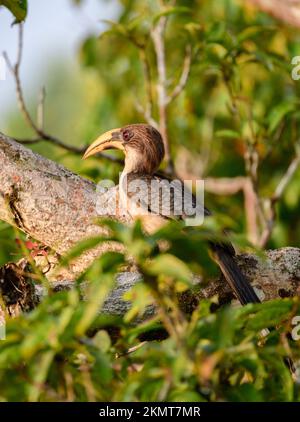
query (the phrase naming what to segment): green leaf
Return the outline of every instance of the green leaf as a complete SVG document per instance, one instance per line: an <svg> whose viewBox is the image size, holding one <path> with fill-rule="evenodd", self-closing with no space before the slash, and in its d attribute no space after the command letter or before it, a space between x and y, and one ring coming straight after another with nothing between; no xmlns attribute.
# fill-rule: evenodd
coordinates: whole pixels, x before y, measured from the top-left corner
<svg viewBox="0 0 300 422"><path fill-rule="evenodd" d="M123 25L122 24L111 20L105 19L106 20L102 20L102 22L107 24L110 25L110 29L109 29L101 34L100 37L107 34L115 34L122 35L127 37L128 35L128 29Z"/></svg>
<svg viewBox="0 0 300 422"><path fill-rule="evenodd" d="M23 21L26 17L27 13L27 0L0 0L0 6L2 5L10 10L11 12L15 17L16 18L15 23L19 23Z"/></svg>
<svg viewBox="0 0 300 422"><path fill-rule="evenodd" d="M103 330L99 330L93 338L93 342L95 346L103 352L108 352L111 346L111 341L107 331Z"/></svg>
<svg viewBox="0 0 300 422"><path fill-rule="evenodd" d="M78 336L84 335L87 329L88 329L95 319L108 294L113 287L115 282L113 275L107 274L101 274L101 271L98 271L98 278L96 272L97 271L93 271L93 281L89 284L87 289L86 294L87 301L85 305L84 312L81 318L76 327L76 331L75 331ZM95 264L94 267L98 267Z"/></svg>
<svg viewBox="0 0 300 422"><path fill-rule="evenodd" d="M258 391L254 386L254 385L247 383L245 383L235 388L229 389L228 392L228 397L230 401L249 402L256 402L263 401L262 393Z"/></svg>
<svg viewBox="0 0 300 422"><path fill-rule="evenodd" d="M285 117L296 109L296 105L293 101L289 100L288 100L281 103L272 109L268 117L269 131L271 134L276 129L284 118Z"/></svg>
<svg viewBox="0 0 300 422"><path fill-rule="evenodd" d="M233 138L235 139L240 137L240 133L234 130L228 129L222 129L224 130L219 130L216 132L216 136L218 137L227 138Z"/></svg>
<svg viewBox="0 0 300 422"><path fill-rule="evenodd" d="M197 22L188 22L188 23L184 25L184 29L191 35L193 36L198 35L202 33L203 33L203 26Z"/></svg>
<svg viewBox="0 0 300 422"><path fill-rule="evenodd" d="M220 310L217 316L215 324L215 328L213 333L215 337L215 341L218 346L218 350L223 348L231 345L233 340L235 326L234 325L234 317L232 308L226 307Z"/></svg>
<svg viewBox="0 0 300 422"><path fill-rule="evenodd" d="M182 391L180 389L173 391L168 398L169 401L174 402L202 402L206 401L203 397L199 396L201 395L195 391Z"/></svg>
<svg viewBox="0 0 300 422"><path fill-rule="evenodd" d="M243 30L237 37L238 42L241 43L245 41L254 39L258 36L263 34L264 36L269 35L277 29L275 28L277 27L273 26L252 25Z"/></svg>
<svg viewBox="0 0 300 422"><path fill-rule="evenodd" d="M102 272L109 272L113 271L117 268L122 264L124 263L124 256L122 253L111 251L109 251L101 255L100 261Z"/></svg>
<svg viewBox="0 0 300 422"><path fill-rule="evenodd" d="M171 7L166 9L162 12L159 13L154 16L153 23L156 24L159 19L164 16L168 16L176 14L184 14L191 13L191 9L187 7L181 6L177 7Z"/></svg>
<svg viewBox="0 0 300 422"><path fill-rule="evenodd" d="M188 267L184 262L172 255L168 254L158 255L152 262L151 260L151 265L148 270L148 274L157 275L163 274L174 278L175 279L184 281L189 283L191 280L191 273Z"/></svg>
<svg viewBox="0 0 300 422"><path fill-rule="evenodd" d="M266 328L274 327L289 318L289 312L291 312L293 307L293 303L291 300L285 299L284 300L280 299L267 302L262 304L256 305L247 305L246 307L242 308L237 311L240 315L240 321L244 321L248 329L256 331Z"/></svg>
<svg viewBox="0 0 300 422"><path fill-rule="evenodd" d="M220 42L222 45L225 40L226 30L226 26L225 22L215 22L210 28L207 34L207 42Z"/></svg>
<svg viewBox="0 0 300 422"><path fill-rule="evenodd" d="M105 383L105 384L111 381L113 376L113 373L110 362L107 356L102 351L98 350L97 351L97 352L92 351L92 355L93 355L95 359L94 370L93 379L94 377L94 383L99 383L99 377L101 380L101 382Z"/></svg>

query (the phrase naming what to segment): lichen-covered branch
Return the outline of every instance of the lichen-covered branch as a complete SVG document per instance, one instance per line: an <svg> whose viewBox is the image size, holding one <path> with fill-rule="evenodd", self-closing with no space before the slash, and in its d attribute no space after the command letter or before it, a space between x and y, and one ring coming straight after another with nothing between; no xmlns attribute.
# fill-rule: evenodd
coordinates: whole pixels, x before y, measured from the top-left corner
<svg viewBox="0 0 300 422"><path fill-rule="evenodd" d="M95 224L95 220L98 216L96 210L96 188L95 184L74 174L62 166L34 153L12 139L0 134L0 219L14 225L35 239L48 246L59 254L64 254L78 241L89 236L103 233L104 229ZM108 245L106 244L94 250L89 251L79 260L70 265L70 275L62 274L63 278L72 278L83 271L93 260L100 253L108 249ZM126 221L126 216L116 214L114 218ZM109 245L110 248L119 248L119 245ZM109 217L110 207L108 203L107 211Z"/></svg>
<svg viewBox="0 0 300 422"><path fill-rule="evenodd" d="M35 153L0 133L0 219L12 224L53 250L59 255L63 255L80 240L98 234L105 233L105 229L94 223L97 216L96 188L95 184L71 172L62 166ZM253 255L242 255L238 257L242 269L259 293L261 298L267 300L272 298L296 295L300 294L299 288L300 274L300 248L285 248L268 252L268 260L263 260ZM71 263L68 269L59 273L47 272L47 278L57 284L68 285L100 254L109 250L120 250L120 245L107 242L87 252L79 259ZM232 299L232 295L224 280L221 278L182 296L181 303L183 307L189 306L202 297L211 297L217 294L222 302ZM126 308L121 298L123 292L140 279L138 274L129 272L118 275L118 287L106 302L104 310L111 313L123 313ZM125 222L130 222L129 216L119 211L114 215L112 207L110 212L110 200L114 198L115 188L111 188L105 195L107 203L107 216ZM2 290L8 273L16 267L10 266L2 269L0 280ZM25 303L18 297L18 301L26 308ZM23 277L19 282L24 284ZM55 259L51 258L55 266Z"/></svg>
<svg viewBox="0 0 300 422"><path fill-rule="evenodd" d="M262 301L300 295L300 248L287 247L275 250L267 251L266 259L261 259L254 255L244 254L237 257L239 265L254 287L257 293ZM46 292L40 285L36 285L36 290L32 290L33 282L28 273L24 272L26 265L26 260L22 259L18 264L10 263L0 268L0 294L3 298L9 314L14 316L23 311L29 310L39 301L43 298ZM195 275L195 285L193 289L180 294L178 298L181 309L186 313L191 313L195 308L201 299L208 299L217 296L220 305L227 303L234 299L233 294L223 276L213 280L205 281ZM118 274L116 278L116 287L110 294L99 312L111 315L124 315L130 306L129 302L124 301L124 294L137 283L141 281L141 275L137 272L124 272ZM54 291L68 290L73 288L74 284L71 280L61 280L50 283ZM154 306L148 308L145 317L153 314L155 310ZM83 282L82 287L84 297L85 284Z"/></svg>

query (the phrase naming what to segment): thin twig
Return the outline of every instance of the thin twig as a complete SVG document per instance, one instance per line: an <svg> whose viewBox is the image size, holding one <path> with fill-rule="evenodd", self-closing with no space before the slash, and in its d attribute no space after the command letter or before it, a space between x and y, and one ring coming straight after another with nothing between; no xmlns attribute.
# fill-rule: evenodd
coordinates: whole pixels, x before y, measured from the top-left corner
<svg viewBox="0 0 300 422"><path fill-rule="evenodd" d="M139 49L140 53L140 58L143 65L143 68L146 86L147 98L147 104L145 109L148 116L152 116L153 104L152 87L152 83L151 68L147 55L145 51L145 48Z"/></svg>
<svg viewBox="0 0 300 422"><path fill-rule="evenodd" d="M9 70L13 75L14 72L14 67L11 62L6 52L4 50L2 54L5 61Z"/></svg>
<svg viewBox="0 0 300 422"><path fill-rule="evenodd" d="M42 125L35 123L29 112L25 102L20 76L20 69L23 52L23 24L19 24L18 51L16 64L13 66L6 52L2 53L4 58L10 71L15 79L18 104L20 110L29 127L33 130L37 137L33 139L15 139L19 142L25 144L34 144L43 141L49 142L66 150L78 154L83 154L86 149L86 146L82 147L78 147L66 144L58 138L47 133L43 129ZM105 154L97 154L101 157L113 162L119 162L123 163L123 160L120 160ZM39 108L44 107L43 102L44 104L44 94L43 97L40 101Z"/></svg>
<svg viewBox="0 0 300 422"><path fill-rule="evenodd" d="M44 128L44 118L45 100L46 94L45 87L42 87L39 94L39 98L37 110L37 124L40 130L43 130Z"/></svg>
<svg viewBox="0 0 300 422"><path fill-rule="evenodd" d="M147 98L145 108L138 100L135 102L135 106L138 112L142 114L147 123L158 129L158 124L155 120L152 115L153 106L152 85L151 67L146 52L147 45L147 41L143 42L138 42L135 37L128 33L127 39L131 42L133 46L137 48L139 52L140 60L142 64L145 82L146 86L146 90Z"/></svg>
<svg viewBox="0 0 300 422"><path fill-rule="evenodd" d="M19 32L18 43L17 60L15 66L15 71L18 72L19 72L20 67L22 59L23 51L23 23L20 23L19 26Z"/></svg>
<svg viewBox="0 0 300 422"><path fill-rule="evenodd" d="M246 139L246 146L244 156L245 167L247 174L243 188L244 198L244 207L246 216L247 232L248 239L255 245L257 245L259 240L259 233L258 218L260 218L261 223L264 224L264 218L258 191L258 174L257 174L259 159L258 153L256 147L257 141L255 131L251 130L252 140ZM239 106L239 101L245 101L249 109L248 101L243 98L237 96L234 92L229 79L225 72L223 72L223 79L229 95L231 103L229 108L236 123L241 125L242 121ZM252 118L252 114L249 110L249 125L251 129L253 128L251 120Z"/></svg>
<svg viewBox="0 0 300 422"><path fill-rule="evenodd" d="M24 145L30 145L42 142L43 141L48 142L62 148L67 151L80 155L83 155L88 145L82 147L78 147L63 143L63 142L55 138L42 138L40 137L32 139L22 139L14 137L13 139L20 143ZM100 157L109 161L115 163L123 165L124 164L124 160L104 153L98 153L96 156Z"/></svg>
<svg viewBox="0 0 300 422"><path fill-rule="evenodd" d="M116 354L116 358L119 359L121 357L126 356L136 351L142 347L146 344L147 344L147 341L143 341L141 342L135 346L133 346L124 352L118 353Z"/></svg>
<svg viewBox="0 0 300 422"><path fill-rule="evenodd" d="M137 100L136 99L135 104L136 110L141 114L142 114L146 122L150 125L154 127L158 130L159 129L159 125L158 123L152 116L149 112L149 108L144 108L142 104Z"/></svg>
<svg viewBox="0 0 300 422"><path fill-rule="evenodd" d="M267 208L268 217L266 221L266 225L261 236L259 243L259 247L265 247L267 243L270 238L275 224L276 214L276 205L283 195L286 188L300 165L300 156L299 145L296 148L296 154L287 169L274 191L273 195L265 202L265 208Z"/></svg>
<svg viewBox="0 0 300 422"><path fill-rule="evenodd" d="M180 94L184 89L188 80L189 75L191 66L192 52L191 46L187 44L186 48L186 52L185 56L181 75L177 84L174 88L171 94L167 97L166 102L168 104L175 100L177 96L181 95Z"/></svg>
<svg viewBox="0 0 300 422"><path fill-rule="evenodd" d="M30 139L23 139L15 137L14 138L16 141L22 144L27 145L35 144L43 141L51 143L57 146L61 147L66 150L77 154L83 154L85 151L87 147L78 147L66 144L65 144L61 141L60 140L53 137L45 137L41 136L36 138Z"/></svg>
<svg viewBox="0 0 300 422"><path fill-rule="evenodd" d="M166 72L165 49L164 37L167 20L166 16L162 16L159 20L155 27L152 29L151 34L155 51L156 57L158 78L157 87L158 102L159 116L159 128L164 142L165 150L165 157L167 164L171 164L171 159L167 125L167 94L166 89L167 81Z"/></svg>
<svg viewBox="0 0 300 422"><path fill-rule="evenodd" d="M286 172L280 181L276 188L272 198L272 201L278 201L282 196L287 186L291 180L293 176L297 170L300 164L300 153L299 151L291 162Z"/></svg>

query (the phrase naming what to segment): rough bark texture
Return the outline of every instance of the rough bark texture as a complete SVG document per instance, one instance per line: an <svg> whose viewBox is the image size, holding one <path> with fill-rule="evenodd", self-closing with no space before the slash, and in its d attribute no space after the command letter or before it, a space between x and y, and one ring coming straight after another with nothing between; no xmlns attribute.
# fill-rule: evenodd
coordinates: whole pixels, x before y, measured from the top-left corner
<svg viewBox="0 0 300 422"><path fill-rule="evenodd" d="M59 254L63 254L79 240L89 236L104 233L104 229L94 223L97 216L96 207L96 188L95 184L73 173L62 166L43 157L0 133L0 219L16 226L20 229L45 245L49 246ZM62 273L61 278L72 278L81 272L98 255L108 249L120 249L119 245L105 244L100 247L87 253L78 261L73 264L70 269L70 274ZM119 214L113 217L123 221L129 217ZM113 205L107 204L107 216L111 216L109 212ZM110 195L104 197L109 201L115 189L111 189Z"/></svg>
<svg viewBox="0 0 300 422"><path fill-rule="evenodd" d="M261 259L254 255L246 254L239 255L237 259L240 267L251 283L254 287L260 299L264 301L279 298L298 296L300 295L300 248L285 247L280 249L267 251L266 259ZM198 303L200 299L207 298L211 298L217 295L220 304L228 303L234 298L233 294L222 274L219 278L204 283L199 277L195 276L195 286L193 290L186 292L179 297L180 306L186 313L190 313ZM105 303L103 309L106 313L122 315L128 308L129 304L122 300L122 295L141 279L140 275L135 272L120 273L117 278L117 287L112 293Z"/></svg>
<svg viewBox="0 0 300 422"><path fill-rule="evenodd" d="M103 232L103 228L95 225L94 220L97 215L96 208L96 188L93 183L74 174L63 167L33 152L0 133L0 219L15 225L34 238L53 249L59 254L63 254L80 239ZM267 252L268 259L263 260L253 255L239 255L238 261L242 269L256 289L261 299L268 300L273 298L300 295L300 248L283 248ZM29 309L34 305L36 292L41 296L42 291L32 292L29 287L24 288L23 296L9 294L7 286L24 286L32 282L21 275L15 279L15 264L8 264L0 270L0 289L7 305L22 309ZM218 294L221 303L229 301L233 296L224 280L221 276L220 279L211 281L207 286L202 281L196 278L195 289L182 295L180 301L183 308L187 311L191 310L200 298L208 298ZM98 255L107 250L120 249L118 244L106 244L89 252L72 266L68 273L61 273L55 276L51 272L50 279L56 289L70 288L75 277ZM118 286L106 301L103 311L112 314L123 314L129 306L122 299L123 293L139 280L140 276L135 272L128 272L117 275ZM121 212L113 218L128 222L129 218ZM105 201L109 201L115 189L109 191L103 197ZM18 312L16 308L11 308L14 315ZM20 264L21 271L24 265L23 260Z"/></svg>
<svg viewBox="0 0 300 422"><path fill-rule="evenodd" d="M27 271L29 271L27 260L23 259L18 263L9 263L0 268L0 295L5 305L6 310L11 317L16 317L22 312L27 312L33 309L39 302L39 298L33 282L25 275ZM0 319L0 327L1 325L1 317Z"/></svg>
<svg viewBox="0 0 300 422"><path fill-rule="evenodd" d="M262 301L300 295L300 248L287 247L275 250L267 251L267 258L263 260L253 255L245 254L237 256L239 265L254 287L257 293ZM47 294L38 284L33 291L33 280L22 275L22 271L25 267L25 263L22 259L17 268L16 264L8 264L0 269L0 291L9 313L14 316L25 310L29 310ZM211 298L217 295L220 304L229 303L233 298L233 294L222 275L217 279L204 283L199 277L195 276L195 285L194 289L179 295L179 302L183 312L190 313L202 298ZM142 279L138 272L125 272L117 275L117 285L105 302L100 312L112 315L122 315L129 309L130 303L123 301L123 294ZM71 289L74 285L72 281L57 281L52 283L53 290L57 291ZM147 314L153 313L153 308L149 308ZM82 288L84 293L85 286L83 283Z"/></svg>

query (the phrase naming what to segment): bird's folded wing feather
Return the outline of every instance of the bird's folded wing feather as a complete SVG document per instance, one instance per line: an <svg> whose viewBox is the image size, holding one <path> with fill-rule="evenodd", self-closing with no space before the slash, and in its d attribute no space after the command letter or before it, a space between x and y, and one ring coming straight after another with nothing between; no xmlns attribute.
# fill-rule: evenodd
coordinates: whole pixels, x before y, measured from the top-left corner
<svg viewBox="0 0 300 422"><path fill-rule="evenodd" d="M170 181L166 179L157 176L143 175L137 175L128 175L127 184L127 194L131 201L137 201L141 209L150 213L159 215L167 219L174 219L191 218L200 215L208 216L211 213L205 208L203 203L196 201L196 198L190 190L186 187L182 181L178 180L174 180Z"/></svg>

